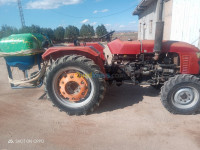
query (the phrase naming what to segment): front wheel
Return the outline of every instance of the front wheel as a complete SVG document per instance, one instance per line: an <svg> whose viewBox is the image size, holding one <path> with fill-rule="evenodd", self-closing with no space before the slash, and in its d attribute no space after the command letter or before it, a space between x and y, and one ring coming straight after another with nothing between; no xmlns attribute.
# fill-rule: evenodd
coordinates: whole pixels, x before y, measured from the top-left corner
<svg viewBox="0 0 200 150"><path fill-rule="evenodd" d="M176 76L171 78L166 82L165 83L161 90L161 99L162 103L167 110L172 113L177 114L182 114L186 115L195 114L200 108L200 82L198 77L191 75L178 75Z"/></svg>
<svg viewBox="0 0 200 150"><path fill-rule="evenodd" d="M47 93L50 98L55 105L61 110L65 111L71 115L79 115L88 113L89 111L93 111L95 106L98 106L101 100L103 99L105 91L105 80L99 68L92 60L87 58L83 56L73 55L69 55L63 57L56 60L48 70L46 76L46 85Z"/></svg>

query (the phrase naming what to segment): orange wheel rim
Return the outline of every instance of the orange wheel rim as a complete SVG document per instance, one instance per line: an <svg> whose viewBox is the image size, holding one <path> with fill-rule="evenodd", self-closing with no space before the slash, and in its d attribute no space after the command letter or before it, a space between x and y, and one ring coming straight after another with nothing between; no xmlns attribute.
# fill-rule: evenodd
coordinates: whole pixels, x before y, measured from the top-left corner
<svg viewBox="0 0 200 150"><path fill-rule="evenodd" d="M62 96L67 99L69 99L69 101L76 102L80 101L81 99L85 98L88 92L88 85L87 81L84 77L77 73L68 73L64 75L59 82L59 91Z"/></svg>

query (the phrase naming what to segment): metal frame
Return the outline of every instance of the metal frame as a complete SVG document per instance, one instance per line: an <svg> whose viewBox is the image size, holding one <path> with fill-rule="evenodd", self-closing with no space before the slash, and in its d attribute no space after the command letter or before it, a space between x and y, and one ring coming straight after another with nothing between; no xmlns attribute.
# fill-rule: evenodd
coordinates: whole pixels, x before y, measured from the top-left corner
<svg viewBox="0 0 200 150"><path fill-rule="evenodd" d="M43 85L43 81L41 81L39 82L41 83L36 86L25 86L15 85L11 83L12 84L10 84L12 89L17 89L32 88L39 88ZM8 75L10 79L13 79L13 75L11 69L11 68L6 62L7 72L8 70ZM28 78L28 74L27 70L23 70L24 74L24 77L27 78ZM38 69L41 70L41 66L40 61L37 61Z"/></svg>

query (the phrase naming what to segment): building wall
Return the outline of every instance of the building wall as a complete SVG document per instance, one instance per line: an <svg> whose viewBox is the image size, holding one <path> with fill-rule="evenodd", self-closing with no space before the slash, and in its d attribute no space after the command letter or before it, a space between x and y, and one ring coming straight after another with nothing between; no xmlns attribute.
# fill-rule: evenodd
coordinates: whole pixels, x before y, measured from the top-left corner
<svg viewBox="0 0 200 150"><path fill-rule="evenodd" d="M144 12L139 15L139 20L138 35L138 39L141 40L147 39L148 40L154 40L155 38L156 23L158 15L157 12L158 9L157 4L157 0L155 0ZM165 23L163 39L165 40L169 40L171 35L171 31L172 13L172 8L173 0L169 0L164 3L164 7L163 16Z"/></svg>
<svg viewBox="0 0 200 150"><path fill-rule="evenodd" d="M153 40L155 37L155 31L157 16L157 0L155 0L152 4L148 6L148 7L144 12L139 15L139 20L138 35L138 39L141 40L147 39L149 40Z"/></svg>
<svg viewBox="0 0 200 150"><path fill-rule="evenodd" d="M172 14L173 0L168 0L170 1L166 1L164 5L164 10L163 14L164 22L164 31L163 40L169 40L171 35L171 30L172 18Z"/></svg>
<svg viewBox="0 0 200 150"><path fill-rule="evenodd" d="M199 34L200 28L200 0L173 0L172 19L172 23L170 39L173 40L184 41L191 44L198 46L200 33Z"/></svg>
<svg viewBox="0 0 200 150"><path fill-rule="evenodd" d="M194 45L200 48L200 0L166 0L164 5L164 9L163 16L165 25L164 28L164 32L163 39L166 40L170 40L183 41ZM157 0L156 0L150 5L149 5L147 9L139 15L138 40L142 40L146 39L149 40L154 40L155 38L155 33L157 17Z"/></svg>

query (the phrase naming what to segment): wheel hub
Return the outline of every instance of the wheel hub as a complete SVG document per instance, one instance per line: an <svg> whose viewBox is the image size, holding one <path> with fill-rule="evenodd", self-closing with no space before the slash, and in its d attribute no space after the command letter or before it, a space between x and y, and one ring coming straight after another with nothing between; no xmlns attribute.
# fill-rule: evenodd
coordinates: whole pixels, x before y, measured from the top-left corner
<svg viewBox="0 0 200 150"><path fill-rule="evenodd" d="M184 89L179 89L181 90L177 91L174 97L175 101L180 104L188 104L193 101L194 97L194 92L189 88L182 88Z"/></svg>
<svg viewBox="0 0 200 150"><path fill-rule="evenodd" d="M59 83L60 93L64 98L69 99L69 101L71 101L75 102L79 101L84 98L87 94L88 90L88 84L86 79L78 74L79 73L68 73L63 76L62 77Z"/></svg>

